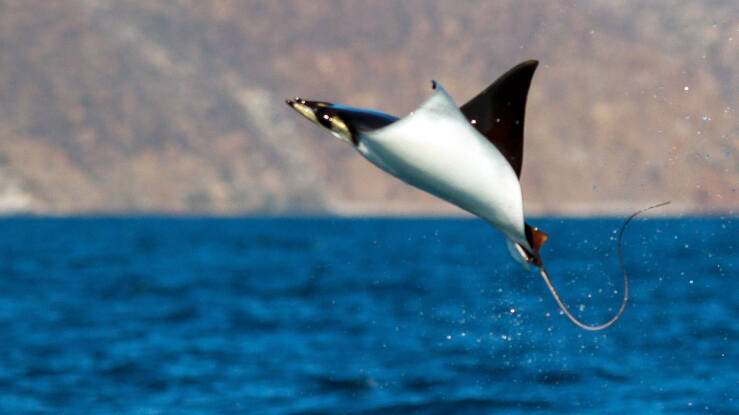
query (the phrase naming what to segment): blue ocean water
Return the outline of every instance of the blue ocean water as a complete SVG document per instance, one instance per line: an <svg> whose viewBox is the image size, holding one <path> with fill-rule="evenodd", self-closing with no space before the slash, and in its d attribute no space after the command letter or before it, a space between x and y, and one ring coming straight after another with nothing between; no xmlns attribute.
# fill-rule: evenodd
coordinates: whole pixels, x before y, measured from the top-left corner
<svg viewBox="0 0 739 415"><path fill-rule="evenodd" d="M636 219L624 235L624 255L631 278L631 300L620 322L601 333L581 331L561 315L537 272L527 272L509 258L501 235L479 220L391 219L323 219L13 218L0 221L0 414L42 413L149 414L376 414L581 413L620 414L739 413L739 263L738 218ZM533 219L551 237L542 252L549 271L564 300L587 323L603 322L618 308L622 287L614 241L621 219Z"/></svg>

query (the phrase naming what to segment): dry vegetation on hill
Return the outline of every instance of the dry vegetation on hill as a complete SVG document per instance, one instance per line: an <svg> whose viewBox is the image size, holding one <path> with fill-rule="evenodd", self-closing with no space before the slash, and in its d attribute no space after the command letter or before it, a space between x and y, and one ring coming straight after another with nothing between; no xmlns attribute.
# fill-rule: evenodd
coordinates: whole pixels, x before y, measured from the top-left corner
<svg viewBox="0 0 739 415"><path fill-rule="evenodd" d="M739 124L736 120L739 94L739 7L735 1L634 3L606 1L578 3L516 1L488 2L373 2L349 1L281 2L202 1L150 2L101 0L54 2L0 0L0 211L73 212L275 213L296 212L377 213L454 213L458 211L382 173L345 146L298 117L283 104L284 98L298 95L401 114L411 110L426 96L430 78L439 80L461 104L517 62L534 57L541 61L531 89L527 115L523 180L525 204L530 212L579 214L620 213L658 201L673 200L672 212L734 212L739 208Z"/></svg>

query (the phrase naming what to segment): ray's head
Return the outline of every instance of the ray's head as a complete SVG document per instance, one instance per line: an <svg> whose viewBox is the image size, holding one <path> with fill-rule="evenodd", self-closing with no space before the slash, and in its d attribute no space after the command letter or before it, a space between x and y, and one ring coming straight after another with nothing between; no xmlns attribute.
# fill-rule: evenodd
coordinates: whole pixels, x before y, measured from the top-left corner
<svg viewBox="0 0 739 415"><path fill-rule="evenodd" d="M319 101L311 101L297 97L295 98L286 100L286 104L309 120L321 127L327 130L333 135L343 141L357 145L355 136L341 115L339 110L331 103Z"/></svg>

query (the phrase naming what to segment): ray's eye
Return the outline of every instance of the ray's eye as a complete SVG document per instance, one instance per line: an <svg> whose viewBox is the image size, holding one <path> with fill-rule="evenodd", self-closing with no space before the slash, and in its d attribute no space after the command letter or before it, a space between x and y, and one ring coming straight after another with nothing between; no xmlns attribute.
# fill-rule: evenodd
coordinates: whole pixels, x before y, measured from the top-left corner
<svg viewBox="0 0 739 415"><path fill-rule="evenodd" d="M319 111L317 111L317 118L320 124L326 128L330 129L332 124L331 119L332 121L332 117L331 114L330 114L324 110L319 109Z"/></svg>

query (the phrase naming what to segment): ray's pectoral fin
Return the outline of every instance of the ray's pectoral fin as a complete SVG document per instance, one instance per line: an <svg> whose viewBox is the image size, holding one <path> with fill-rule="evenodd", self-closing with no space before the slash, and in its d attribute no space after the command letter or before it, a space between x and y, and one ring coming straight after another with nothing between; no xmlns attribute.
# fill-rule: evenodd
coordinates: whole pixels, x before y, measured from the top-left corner
<svg viewBox="0 0 739 415"><path fill-rule="evenodd" d="M525 110L528 90L535 70L538 64L537 60L530 60L517 65L501 76L483 91L461 107L461 111L479 132L495 145L498 149L509 162L516 174L520 177L523 155L523 135Z"/></svg>

